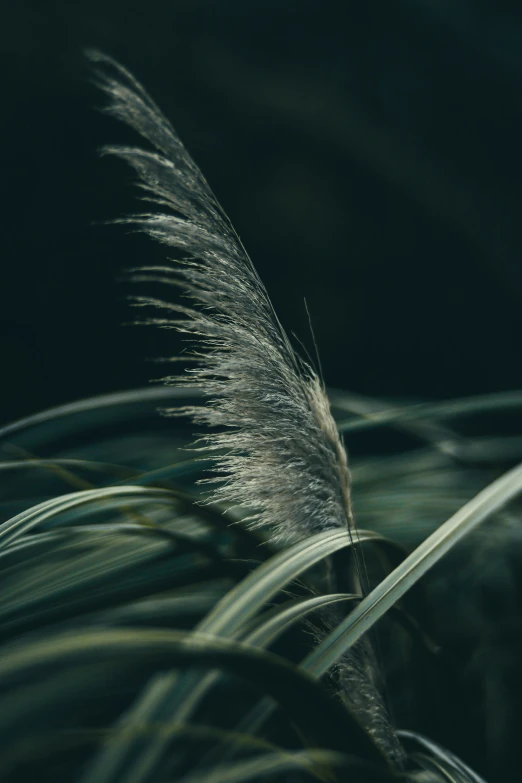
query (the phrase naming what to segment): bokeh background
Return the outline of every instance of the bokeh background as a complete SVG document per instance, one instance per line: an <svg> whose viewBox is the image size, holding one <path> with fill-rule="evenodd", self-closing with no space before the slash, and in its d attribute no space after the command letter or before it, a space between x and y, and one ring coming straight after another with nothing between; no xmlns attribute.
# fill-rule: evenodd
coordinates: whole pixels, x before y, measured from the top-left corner
<svg viewBox="0 0 522 783"><path fill-rule="evenodd" d="M121 326L133 318L125 299L131 288L120 280L124 268L165 258L161 247L102 222L135 209L132 175L120 162L98 158L97 149L105 142L136 141L126 129L95 111L104 101L91 84L81 49L94 45L123 62L145 85L170 118L222 202L252 256L286 328L313 351L304 298L309 308L327 384L385 398L436 399L521 387L522 280L520 210L522 199L522 6L499 0L375 0L343 3L278 0L190 0L13 2L3 2L0 32L2 66L1 157L2 306L0 310L1 416L4 421L89 394L137 386L163 372L145 359L179 350L174 334Z"/></svg>

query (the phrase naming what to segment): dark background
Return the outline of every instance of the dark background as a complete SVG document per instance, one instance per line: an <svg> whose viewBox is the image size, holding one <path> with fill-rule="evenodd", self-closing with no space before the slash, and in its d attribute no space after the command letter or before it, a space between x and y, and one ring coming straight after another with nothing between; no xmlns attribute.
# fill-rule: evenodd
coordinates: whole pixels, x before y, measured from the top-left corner
<svg viewBox="0 0 522 783"><path fill-rule="evenodd" d="M375 396L434 399L521 387L522 369L519 353L522 293L520 210L522 198L522 6L497 0L381 0L377 2L291 2L287 0L181 0L137 2L17 2L3 3L0 30L2 66L1 157L2 305L0 309L1 417L5 421L42 408L95 393L137 386L163 372L144 358L178 351L173 334L120 326L134 316L124 299L130 288L118 281L123 268L164 258L164 251L149 241L100 222L134 210L132 175L121 163L96 156L101 143L135 140L125 128L94 111L104 100L91 85L81 49L94 45L123 62L144 84L170 118L224 205L254 260L286 328L311 347L304 297L309 307L327 384Z"/></svg>

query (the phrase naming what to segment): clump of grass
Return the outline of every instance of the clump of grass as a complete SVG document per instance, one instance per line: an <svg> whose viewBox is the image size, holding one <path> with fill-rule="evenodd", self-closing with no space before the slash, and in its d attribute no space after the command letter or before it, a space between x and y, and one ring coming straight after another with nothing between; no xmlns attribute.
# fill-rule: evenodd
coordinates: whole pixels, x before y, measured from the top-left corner
<svg viewBox="0 0 522 783"><path fill-rule="evenodd" d="M465 630L475 639L483 618L473 597L466 594L462 605L475 608L454 649L438 610L457 583L451 568L441 570L467 541L468 560L497 544L499 552L517 537L514 500L522 488L522 466L512 466L521 444L509 437L493 443L460 434L454 424L471 410L522 405L522 394L405 407L337 392L329 398L314 369L297 355L282 328L253 265L209 187L161 112L127 70L95 52L99 84L109 97L108 112L134 127L155 149L111 147L106 150L131 164L154 211L127 220L182 255L162 266L137 271L134 278L177 286L191 300L189 304L139 297L134 304L166 310L168 318L151 317L147 321L187 332L195 344L190 373L167 379L168 387L125 392L75 403L15 423L1 430L0 570L0 773L4 781L31 779L103 783L275 781L478 781L482 779L440 743L424 736L431 684L448 694L448 713L466 680ZM348 464L341 433L393 426L411 433L419 445L406 453ZM192 424L202 433L196 454L191 450ZM473 717L480 736L488 736L489 723ZM480 524L494 519L497 529L481 536ZM176 417L159 419L158 406ZM204 490L210 476L215 488L210 496Z"/></svg>

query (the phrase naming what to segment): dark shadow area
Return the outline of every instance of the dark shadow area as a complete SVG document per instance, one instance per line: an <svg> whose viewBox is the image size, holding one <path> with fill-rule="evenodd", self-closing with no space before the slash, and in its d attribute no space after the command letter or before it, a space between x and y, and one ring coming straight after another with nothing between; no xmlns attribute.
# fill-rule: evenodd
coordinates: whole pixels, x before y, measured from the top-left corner
<svg viewBox="0 0 522 783"><path fill-rule="evenodd" d="M153 2L147 3L8 3L4 8L2 31L3 112L0 118L3 202L2 219L4 291L0 330L4 374L2 416L4 420L87 394L138 385L163 372L143 359L180 350L175 336L120 326L134 317L124 299L130 288L117 281L125 267L164 258L163 250L118 228L99 224L135 209L130 175L123 165L96 157L100 144L134 139L125 129L94 111L103 101L90 84L81 48L93 44L124 62L142 80L172 121L226 209L257 266L285 326L313 350L303 298L308 304L328 384L382 397L439 398L520 387L522 380L519 346L522 293L521 238L519 227L522 163L521 12L492 2L462 4L415 2L327 3L251 2Z"/></svg>

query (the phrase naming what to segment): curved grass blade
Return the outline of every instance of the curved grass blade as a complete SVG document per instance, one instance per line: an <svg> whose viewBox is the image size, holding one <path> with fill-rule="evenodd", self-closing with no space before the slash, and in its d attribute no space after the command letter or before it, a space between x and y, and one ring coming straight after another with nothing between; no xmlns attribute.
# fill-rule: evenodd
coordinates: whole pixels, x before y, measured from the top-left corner
<svg viewBox="0 0 522 783"><path fill-rule="evenodd" d="M234 534L257 559L266 559L274 553L274 545L263 537L259 530L253 529L242 523L242 518L234 519L233 510L216 503L205 502L198 496L176 486L172 486L167 483L166 487L179 502L182 512L195 513L205 521L210 523L212 527L221 530L225 529ZM133 483L142 486L157 482L163 470L140 475ZM179 475L176 469L177 465L167 468L164 476L170 475L171 478L177 478L185 469L194 471L194 463L185 462L180 464L181 469ZM198 460L198 471L202 470L202 460Z"/></svg>
<svg viewBox="0 0 522 783"><path fill-rule="evenodd" d="M49 632L72 628L81 629L86 626L113 624L110 618L103 619L103 612L113 607L128 606L129 602L149 598L153 595L181 587L190 589L191 585L207 578L210 582L223 577L222 569L215 564L187 562L180 564L176 561L158 558L139 569L120 575L112 575L109 586L102 583L91 585L89 593L78 593L58 603L53 603L50 597L42 606L30 607L31 611L16 613L12 618L4 620L0 628L0 638L2 642L18 638L21 634ZM183 622L177 623L175 615L169 615L170 622L183 628L187 624ZM186 609L188 613L193 608L188 600ZM194 612L193 620L198 621L198 613ZM218 593L211 605L220 598Z"/></svg>
<svg viewBox="0 0 522 783"><path fill-rule="evenodd" d="M79 414L92 414L88 421L82 420L81 429L94 426L98 423L106 421L107 417L106 410L110 408L112 421L120 417L126 418L129 414L124 411L126 406L131 406L141 409L145 408L150 412L151 405L161 404L176 399L198 396L202 393L196 388L192 388L189 392L177 387L157 386L159 387L148 387L101 395L58 406L23 418L0 428L0 440L10 438L14 435L35 427L52 423L53 427L52 431L54 440L64 430L70 431L76 429L71 424L69 417ZM42 436L38 440L46 440Z"/></svg>
<svg viewBox="0 0 522 783"><path fill-rule="evenodd" d="M32 603L40 604L49 599L53 603L59 602L61 595L89 589L92 583L103 581L109 587L112 574L116 575L138 563L143 566L151 559L167 554L174 553L173 542L159 536L148 536L148 540L140 533L136 535L107 533L103 531L88 531L88 535L75 536L56 551L57 557L55 562L46 556L42 559L39 568L31 568L25 578L20 579L20 569L16 569L14 576L3 589L3 598L0 618L18 612L27 612ZM207 549L194 542L189 552L208 555ZM182 540L185 552L187 552L187 542Z"/></svg>
<svg viewBox="0 0 522 783"><path fill-rule="evenodd" d="M289 623L293 623L303 618L309 613L317 609L339 601L348 601L355 604L361 601L361 595L339 594L337 595L321 596L310 599L297 599L277 608L279 613L269 611L264 614L271 616L251 633L245 635L242 640L247 643L262 647L268 646L277 634L285 630ZM423 630L414 617L398 607L392 607L389 611L391 618L396 621L408 632L415 644L433 656L443 656L445 662L447 662L442 650ZM273 702L269 699L263 699L245 715L236 728L241 735L245 733L254 734L271 714L273 710ZM208 757L214 760L230 758L234 754L235 746L231 742L227 749L222 744L209 752ZM408 732L398 732L399 736L403 737L415 736ZM486 783L480 780L476 783ZM272 629L275 633L272 637Z"/></svg>
<svg viewBox="0 0 522 783"><path fill-rule="evenodd" d="M256 627L240 637L245 643L265 649L286 630L296 623L302 620L309 614L339 602L356 602L360 600L360 596L346 593L339 593L292 600L265 613L271 615L264 619L262 615Z"/></svg>
<svg viewBox="0 0 522 783"><path fill-rule="evenodd" d="M181 683L176 673L168 673L155 678L147 687L127 716L114 740L101 754L83 778L81 783L108 783L117 779L123 783L145 780L154 768L166 745L166 738L161 738L143 743L141 748L136 748L135 727L148 722L184 722L204 691L214 680L210 675L203 684L199 684L199 677L188 674ZM353 543L348 531L326 531L315 535L275 555L256 569L222 599L197 628L198 632L232 638L247 621L270 599L305 570L336 551Z"/></svg>
<svg viewBox="0 0 522 783"><path fill-rule="evenodd" d="M430 772L435 776L435 780L441 783L470 783L469 778L465 778L460 772L452 767L448 767L444 762L431 756L417 752L411 755L411 761L415 763L424 770Z"/></svg>
<svg viewBox="0 0 522 783"><path fill-rule="evenodd" d="M98 474L108 475L125 481L138 475L138 471L132 468L123 465L91 460L68 458L40 459L31 459L4 461L0 461L0 472L12 471L35 470L40 470L52 472L62 468L88 471Z"/></svg>
<svg viewBox="0 0 522 783"><path fill-rule="evenodd" d="M111 609L97 613L91 623L112 627L125 626L153 626L157 628L163 628L176 627L177 619L187 616L198 615L202 616L210 610L230 586L229 580L223 578L204 581L199 584L184 585L181 589L175 592L171 591L166 595L157 595L149 597Z"/></svg>
<svg viewBox="0 0 522 783"><path fill-rule="evenodd" d="M265 649L285 630L311 613L332 604L344 601L352 603L360 602L361 596L347 593L316 596L309 598L295 599L267 611L263 616L259 617L256 625L241 636L243 642ZM401 609L392 606L390 613L407 631L418 645L423 647L432 655L440 655L440 649L423 631L415 619ZM270 699L264 699L243 718L236 730L243 736L245 732L253 735L273 709ZM229 747L226 752L222 744L209 752L202 761L204 765L208 758L215 760L229 757L234 748ZM200 682L193 693L192 697L194 704L200 699L204 691L199 691ZM218 675L209 675L204 681L204 689L212 684L212 678L217 679Z"/></svg>
<svg viewBox="0 0 522 783"><path fill-rule="evenodd" d="M66 619L76 619L84 613L93 611L175 585L184 580L194 581L194 575L218 575L235 579L244 574L245 565L224 558L215 547L205 541L160 527L132 525L107 525L73 528L32 537L38 540L18 544L0 553L2 568L2 602L0 606L0 636ZM37 549L32 558L26 555L33 549ZM51 551L46 545L46 539L50 539Z"/></svg>
<svg viewBox="0 0 522 783"><path fill-rule="evenodd" d="M177 462L173 464L142 473L136 472L133 478L133 484L141 486L160 484L200 474L213 465L212 461L201 457L198 457Z"/></svg>
<svg viewBox="0 0 522 783"><path fill-rule="evenodd" d="M238 642L197 633L137 628L61 634L55 637L13 646L5 652L0 662L0 688L22 688L25 698L19 692L16 713L11 709L0 714L1 737L3 742L23 728L27 715L38 709L48 711L48 702L36 703L25 686L32 680L43 683L46 674L76 668L82 688L86 685L83 674L88 674L98 662L103 666L115 661L123 668L149 666L154 668L195 666L210 669L221 668L250 682L277 701L311 744L328 749L357 754L378 765L385 764L384 758L363 729L333 696L314 678L279 657ZM55 692L54 703L71 699L70 688Z"/></svg>
<svg viewBox="0 0 522 783"><path fill-rule="evenodd" d="M116 498L123 500L136 497L156 503L162 501L172 502L175 498L170 490L132 486L119 486L71 493L39 504L0 525L0 548L10 544L29 530L58 514L97 501L101 501Z"/></svg>
<svg viewBox="0 0 522 783"><path fill-rule="evenodd" d="M377 401L339 392L330 391L329 394L334 408L352 413L356 413L359 418L338 422L339 432L344 433L391 424L427 420L438 420L470 415L480 412L499 412L522 407L522 391L503 392L435 403L420 403L403 406L390 406L383 402L379 408Z"/></svg>
<svg viewBox="0 0 522 783"><path fill-rule="evenodd" d="M126 495L138 495L140 499L147 498L177 500L185 510L189 509L203 519L222 529L230 528L231 520L225 515L227 511L213 504L201 504L199 497L176 487L158 487L145 490L138 488L167 477L166 468L159 471L152 471L148 474L139 474L135 470L132 485L124 484L120 486L121 482L117 482L110 487L94 490L82 490L78 493L71 493L50 499L28 509L0 525L0 547L4 537L4 545L40 522L48 520L47 512L54 509L58 513L74 510L77 522L78 507L91 502ZM238 537L259 557L265 553L258 546L265 541L256 531L249 530L243 525L237 524L234 529L234 535ZM202 471L202 461L193 460L168 467L168 476L171 479L190 473ZM54 460L43 460L38 462L56 464ZM268 544L265 548L267 555L272 548ZM10 531L18 530L13 537ZM37 518L44 511L46 516ZM168 493L162 496L161 491Z"/></svg>
<svg viewBox="0 0 522 783"><path fill-rule="evenodd" d="M348 531L337 530L320 532L276 554L256 569L239 584L228 593L225 597L204 620L198 630L201 632L230 637L254 614L278 592L308 569L336 551L353 544L353 537ZM374 538L374 534L360 531L358 535L358 541Z"/></svg>
<svg viewBox="0 0 522 783"><path fill-rule="evenodd" d="M301 665L313 675L320 677L387 611L397 602L420 577L470 531L522 491L522 465L504 475L487 487L454 515L417 548L368 595L360 601L344 621L305 658ZM262 699L240 724L239 730L254 733L263 724L273 711L273 705L269 699Z"/></svg>
<svg viewBox="0 0 522 783"><path fill-rule="evenodd" d="M244 643L265 649L285 631L294 624L305 618L309 614L332 604L343 601L352 602L360 600L360 596L353 594L331 594L291 600L266 612L254 621L252 630L248 625L248 630L239 637ZM204 693L220 675L210 674L197 684L191 698L191 705L184 704L192 710ZM201 762L205 765L207 759L225 758L222 743L207 754ZM244 725L250 734L249 714L238 727L239 736L245 735L242 729ZM257 726L254 713L252 724L254 731ZM257 712L255 707L253 713Z"/></svg>
<svg viewBox="0 0 522 783"><path fill-rule="evenodd" d="M430 752L432 756L440 761L444 762L447 766L452 767L464 775L464 781L471 783L486 783L486 781L451 752L431 740L416 732L401 730L397 732L401 739L413 742L425 750Z"/></svg>
<svg viewBox="0 0 522 783"><path fill-rule="evenodd" d="M522 465L519 465L496 480L465 505L430 536L375 588L330 635L326 637L302 663L304 668L319 677L331 668L342 655L398 600L436 563L465 536L488 517L510 501L522 491Z"/></svg>
<svg viewBox="0 0 522 783"><path fill-rule="evenodd" d="M111 731L106 729L79 729L66 733L49 730L43 732L39 726L35 732L26 731L22 737L10 743L9 747L4 747L0 756L0 774L3 780L10 779L8 773L14 769L23 761L29 759L37 761L39 757L62 756L64 750L90 745L94 747L103 741L110 741ZM236 733L213 726L198 724L181 724L177 725L143 726L140 730L146 733L157 733L166 732L170 735L174 734L184 742L188 741L204 743L211 741L233 741L248 751L267 752L288 756L289 752L284 748L261 738ZM52 696L52 690L47 687L46 691Z"/></svg>

